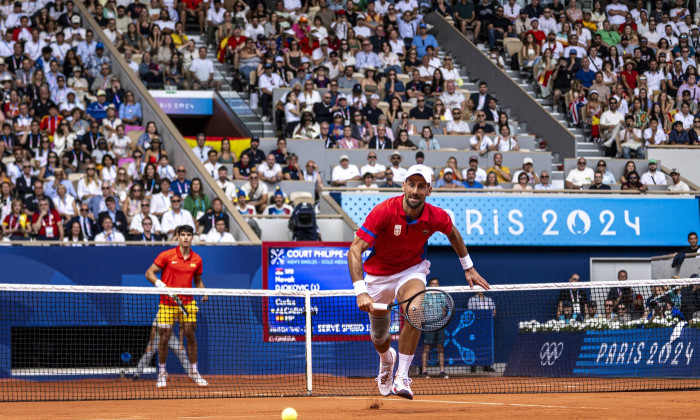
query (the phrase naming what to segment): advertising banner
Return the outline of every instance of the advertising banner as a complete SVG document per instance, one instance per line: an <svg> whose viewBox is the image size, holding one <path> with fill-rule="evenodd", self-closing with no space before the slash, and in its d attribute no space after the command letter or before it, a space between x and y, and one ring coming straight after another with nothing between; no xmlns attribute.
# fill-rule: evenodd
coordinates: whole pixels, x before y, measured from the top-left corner
<svg viewBox="0 0 700 420"><path fill-rule="evenodd" d="M205 91L181 91L171 92L163 90L149 90L149 92L166 114L171 115L204 116L210 116L213 112L213 93Z"/></svg>
<svg viewBox="0 0 700 420"><path fill-rule="evenodd" d="M593 330L577 332L535 332L519 333L512 348L504 376L567 377L577 376L600 377L700 377L700 357L695 353L700 343L700 330L681 322L674 328L642 328L599 331Z"/></svg>
<svg viewBox="0 0 700 420"><path fill-rule="evenodd" d="M609 198L573 196L532 196L477 194L440 194L429 197L427 201L448 211L468 245L501 246L509 245L524 246L685 246L688 232L700 230L698 201L692 197L670 197L665 198L647 197L621 197ZM343 193L341 206L360 227L369 213L377 204L393 195L381 194ZM429 245L449 245L448 237L436 233L429 241ZM658 223L659 214L674 214L674 223Z"/></svg>

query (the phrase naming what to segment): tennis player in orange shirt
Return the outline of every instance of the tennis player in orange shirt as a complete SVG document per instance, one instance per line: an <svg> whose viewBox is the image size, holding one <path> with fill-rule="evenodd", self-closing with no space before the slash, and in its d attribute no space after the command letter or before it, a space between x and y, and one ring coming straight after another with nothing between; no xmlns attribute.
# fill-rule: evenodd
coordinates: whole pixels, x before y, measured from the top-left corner
<svg viewBox="0 0 700 420"><path fill-rule="evenodd" d="M199 374L197 366L196 319L198 308L193 296L189 295L178 296L187 311L187 315L180 309L174 299L164 293L161 297L156 321L160 336L158 351L159 372L156 387L161 388L167 387L167 379L166 364L168 352L168 345L170 338L173 324L177 321L181 323L187 342L187 351L190 363L188 374L189 378L199 386L208 386L207 381ZM202 258L191 249L194 232L192 226L184 225L176 228L176 234L179 244L176 248L165 251L158 255L145 274L147 279L158 288L191 288L193 280L196 288L205 288L201 276L203 269ZM202 296L202 302L207 302L207 296ZM156 275L162 271L160 280Z"/></svg>

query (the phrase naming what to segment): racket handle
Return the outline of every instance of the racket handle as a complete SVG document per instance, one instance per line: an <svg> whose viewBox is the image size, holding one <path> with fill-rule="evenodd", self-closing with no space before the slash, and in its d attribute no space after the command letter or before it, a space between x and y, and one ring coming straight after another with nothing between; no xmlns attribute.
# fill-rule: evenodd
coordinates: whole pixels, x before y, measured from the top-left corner
<svg viewBox="0 0 700 420"><path fill-rule="evenodd" d="M388 310L388 304L377 303L373 303L373 308L376 310Z"/></svg>

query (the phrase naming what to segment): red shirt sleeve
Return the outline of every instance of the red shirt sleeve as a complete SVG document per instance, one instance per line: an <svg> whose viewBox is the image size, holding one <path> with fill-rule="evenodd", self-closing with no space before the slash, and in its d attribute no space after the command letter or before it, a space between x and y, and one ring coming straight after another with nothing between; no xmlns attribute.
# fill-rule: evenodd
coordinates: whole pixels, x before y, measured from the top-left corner
<svg viewBox="0 0 700 420"><path fill-rule="evenodd" d="M360 229L356 233L357 236L369 244L373 245L381 228L385 213L384 209L386 205L381 205L376 207L369 213Z"/></svg>
<svg viewBox="0 0 700 420"><path fill-rule="evenodd" d="M154 261L154 264L160 268L163 269L166 267L169 259L167 255L166 256L167 252L166 250L158 255Z"/></svg>
<svg viewBox="0 0 700 420"><path fill-rule="evenodd" d="M442 209L437 207L433 207L434 211L434 229L446 235L450 234L453 228L453 223L448 213Z"/></svg>

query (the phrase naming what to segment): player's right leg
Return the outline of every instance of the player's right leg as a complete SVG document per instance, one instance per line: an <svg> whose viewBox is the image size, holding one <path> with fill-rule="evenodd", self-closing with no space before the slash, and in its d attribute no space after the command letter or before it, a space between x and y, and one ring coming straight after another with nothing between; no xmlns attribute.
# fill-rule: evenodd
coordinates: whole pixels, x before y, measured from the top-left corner
<svg viewBox="0 0 700 420"><path fill-rule="evenodd" d="M413 399L413 393L410 387L412 381L407 375L417 347L421 332L409 323L404 323L401 329L399 341L399 362L392 389L393 393L404 398ZM424 274L416 273L417 277L409 276L403 280L399 286L397 297L397 301L403 301L420 292L425 289L426 282ZM406 313L406 304L404 304L402 310Z"/></svg>
<svg viewBox="0 0 700 420"><path fill-rule="evenodd" d="M176 306L160 305L157 317L157 323L159 339L158 348L158 354L159 370L156 388L165 388L167 385L167 376L166 365L168 354L168 350L170 338L172 331L172 326L179 315L179 310Z"/></svg>
<svg viewBox="0 0 700 420"><path fill-rule="evenodd" d="M379 373L376 379L379 391L382 396L390 396L394 377L393 375L396 358L396 352L391 346L391 336L390 332L391 316L389 311L379 311L375 310L369 313L370 323L370 336L376 350L380 357L380 362ZM388 304L393 302L395 293L394 290L395 286L390 278L386 277L377 277L368 275L365 279L370 296L377 303L384 303Z"/></svg>
<svg viewBox="0 0 700 420"><path fill-rule="evenodd" d="M198 309L195 302L193 301L186 306L189 314L184 320L183 324L185 337L187 342L187 351L190 362L188 373L189 378L199 386L208 386L208 382L201 376L198 370L197 360L198 356L198 350L196 338L196 316Z"/></svg>

